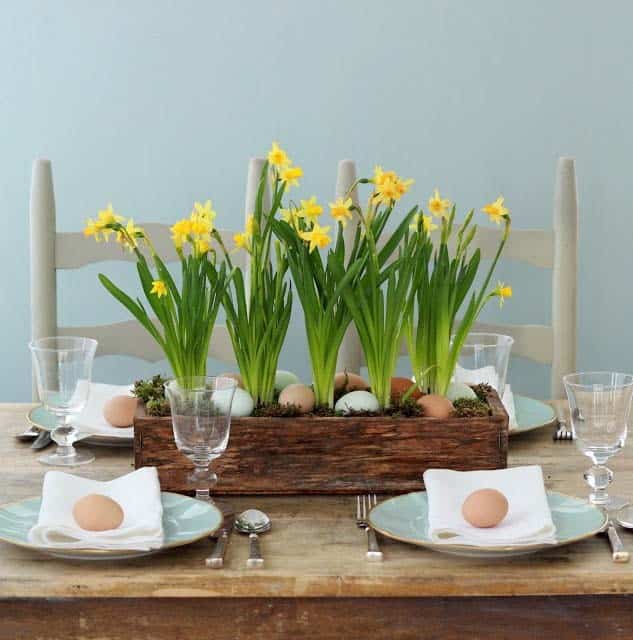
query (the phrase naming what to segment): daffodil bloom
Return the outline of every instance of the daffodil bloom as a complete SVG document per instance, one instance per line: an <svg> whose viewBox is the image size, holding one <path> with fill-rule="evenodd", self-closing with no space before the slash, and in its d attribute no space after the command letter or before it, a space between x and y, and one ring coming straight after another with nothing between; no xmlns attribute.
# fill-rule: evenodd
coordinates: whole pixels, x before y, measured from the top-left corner
<svg viewBox="0 0 633 640"><path fill-rule="evenodd" d="M377 203L383 203L387 205L394 201L396 201L402 196L398 189L396 180L387 179L377 186L376 192L374 196Z"/></svg>
<svg viewBox="0 0 633 640"><path fill-rule="evenodd" d="M383 184L387 181L391 181L396 182L398 178L397 174L393 171L384 171L381 166L375 166L374 170L374 174L373 181L375 185L379 186Z"/></svg>
<svg viewBox="0 0 633 640"><path fill-rule="evenodd" d="M504 205L504 198L500 195L495 201L484 206L481 211L488 214L489 218L498 225L509 217L509 210Z"/></svg>
<svg viewBox="0 0 633 640"><path fill-rule="evenodd" d="M235 245L236 249L248 249L249 245L250 235L245 232L243 233L237 233L233 235L233 241Z"/></svg>
<svg viewBox="0 0 633 640"><path fill-rule="evenodd" d="M291 208L285 209L280 210L280 215L283 220L287 223L294 228L296 228L298 223L298 210L292 206Z"/></svg>
<svg viewBox="0 0 633 640"><path fill-rule="evenodd" d="M291 164L291 161L287 154L284 150L280 148L277 142L273 142L271 149L268 154L268 161L270 165L278 167L285 167Z"/></svg>
<svg viewBox="0 0 633 640"><path fill-rule="evenodd" d="M323 210L321 206L316 202L316 196L312 196L309 200L301 200L301 208L297 211L297 215L302 218L306 219L313 222L320 216Z"/></svg>
<svg viewBox="0 0 633 640"><path fill-rule="evenodd" d="M288 166L288 167L283 168L279 175L279 179L286 184L286 187L299 186L299 178L303 177L303 172L301 168L297 166L293 167Z"/></svg>
<svg viewBox="0 0 633 640"><path fill-rule="evenodd" d="M95 236L96 241L99 242L100 240L99 234L100 228L98 223L92 218L88 218L86 225L83 232L86 237Z"/></svg>
<svg viewBox="0 0 633 640"><path fill-rule="evenodd" d="M331 241L330 237L327 235L331 227L321 227L316 221L311 229L312 230L299 232L299 235L301 239L309 243L309 251L311 252L316 248L325 248Z"/></svg>
<svg viewBox="0 0 633 640"><path fill-rule="evenodd" d="M172 239L176 248L181 248L184 242L187 242L192 231L192 225L190 219L182 219L177 222L171 227Z"/></svg>
<svg viewBox="0 0 633 640"><path fill-rule="evenodd" d="M512 287L499 282L493 293L494 296L498 296L499 298L500 307L503 307L504 300L507 298L511 298L513 294Z"/></svg>
<svg viewBox="0 0 633 640"><path fill-rule="evenodd" d="M156 280L152 282L152 288L150 293L157 295L158 298L160 298L167 295L167 288L165 284L162 280Z"/></svg>
<svg viewBox="0 0 633 640"><path fill-rule="evenodd" d="M352 214L350 210L352 206L352 199L350 198L344 200L340 198L333 203L329 203L330 213L334 219L345 227L347 223L347 221L352 219Z"/></svg>
<svg viewBox="0 0 633 640"><path fill-rule="evenodd" d="M442 199L440 195L439 190L436 188L432 197L429 198L428 203L428 208L429 212L437 217L445 217L448 213L451 204L450 200L446 199Z"/></svg>
<svg viewBox="0 0 633 640"><path fill-rule="evenodd" d="M256 222L253 214L250 214L247 218L245 226L245 233L249 235L250 236L252 236L256 229Z"/></svg>
<svg viewBox="0 0 633 640"><path fill-rule="evenodd" d="M131 251L138 246L137 238L144 237L144 232L142 228L135 225L131 217L124 228L121 224L121 229L117 231L117 242L126 245Z"/></svg>
<svg viewBox="0 0 633 640"><path fill-rule="evenodd" d="M438 229L438 225L433 222L433 217L429 215L422 214L416 214L414 217L414 222L408 226L413 231L417 231L420 220L422 221L422 228L424 232L429 233L437 229Z"/></svg>
<svg viewBox="0 0 633 640"><path fill-rule="evenodd" d="M396 188L399 192L401 196L407 193L414 181L413 179L408 179L402 180L404 179L397 178L396 183Z"/></svg>
<svg viewBox="0 0 633 640"><path fill-rule="evenodd" d="M200 256L204 255L206 253L210 250L210 245L208 241L204 240L200 240L195 243L195 247L197 255Z"/></svg>
<svg viewBox="0 0 633 640"><path fill-rule="evenodd" d="M215 220L216 216L216 212L212 208L212 200L207 200L204 205L199 202L194 202L194 207L190 215L191 222L202 220L206 220L211 223Z"/></svg>

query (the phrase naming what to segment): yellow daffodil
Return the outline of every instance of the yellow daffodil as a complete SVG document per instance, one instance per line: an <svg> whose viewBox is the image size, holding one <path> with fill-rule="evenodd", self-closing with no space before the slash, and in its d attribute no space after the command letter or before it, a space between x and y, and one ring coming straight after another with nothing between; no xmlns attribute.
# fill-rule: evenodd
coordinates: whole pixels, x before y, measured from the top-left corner
<svg viewBox="0 0 633 640"><path fill-rule="evenodd" d="M420 220L421 218L422 224L422 228L424 232L429 233L437 229L438 229L438 225L433 222L433 217L429 215L421 214L416 214L414 218L414 222L408 226L413 231L417 231Z"/></svg>
<svg viewBox="0 0 633 640"><path fill-rule="evenodd" d="M250 236L246 232L242 233L237 233L233 235L233 241L235 245L236 249L248 249Z"/></svg>
<svg viewBox="0 0 633 640"><path fill-rule="evenodd" d="M513 293L512 287L501 282L499 282L497 286L493 292L493 295L499 297L500 307L503 307L504 299L512 297Z"/></svg>
<svg viewBox="0 0 633 640"><path fill-rule="evenodd" d="M352 200L350 197L343 201L343 198L339 198L334 202L329 203L330 213L334 219L345 227L347 223L347 221L352 219L352 214L350 210L352 206Z"/></svg>
<svg viewBox="0 0 633 640"><path fill-rule="evenodd" d="M396 188L401 195L407 193L414 181L413 179L406 179L404 180L397 177L396 182Z"/></svg>
<svg viewBox="0 0 633 640"><path fill-rule="evenodd" d="M245 226L245 233L249 235L250 236L252 236L256 229L256 222L253 214L250 214L247 218Z"/></svg>
<svg viewBox="0 0 633 640"><path fill-rule="evenodd" d="M494 222L498 225L503 221L509 218L509 210L504 205L504 198L500 195L495 201L484 206L481 210L489 216L490 220Z"/></svg>
<svg viewBox="0 0 633 640"><path fill-rule="evenodd" d="M195 243L195 249L198 256L202 256L210 250L210 245L208 241L204 240L200 240Z"/></svg>
<svg viewBox="0 0 633 640"><path fill-rule="evenodd" d="M446 217L448 211L451 206L450 200L446 199L442 199L440 195L439 190L436 188L432 197L429 198L428 203L428 209L431 214L437 217Z"/></svg>
<svg viewBox="0 0 633 640"><path fill-rule="evenodd" d="M331 241L330 237L326 234L330 231L330 227L321 227L316 221L311 229L312 230L299 232L299 235L301 239L309 243L309 251L311 252L316 248L325 248Z"/></svg>
<svg viewBox="0 0 633 640"><path fill-rule="evenodd" d="M137 239L145 236L142 228L135 225L131 217L127 222L126 226L117 231L117 242L126 245L131 251L138 246Z"/></svg>
<svg viewBox="0 0 633 640"><path fill-rule="evenodd" d="M299 186L299 178L303 177L303 172L301 168L297 166L293 167L289 166L282 169L279 176L280 180L286 184L286 187Z"/></svg>
<svg viewBox="0 0 633 640"><path fill-rule="evenodd" d="M84 228L83 232L86 237L95 236L96 241L99 242L100 240L99 234L100 228L98 223L92 218L88 218L86 223L86 227Z"/></svg>
<svg viewBox="0 0 633 640"><path fill-rule="evenodd" d="M182 219L177 222L171 227L172 239L176 248L181 248L184 242L187 242L192 231L192 225L190 219Z"/></svg>
<svg viewBox="0 0 633 640"><path fill-rule="evenodd" d="M282 219L292 227L296 228L298 223L298 210L294 206L289 208L280 210L280 214Z"/></svg>
<svg viewBox="0 0 633 640"><path fill-rule="evenodd" d="M160 298L167 295L167 288L165 284L162 280L156 280L152 282L152 288L150 293L157 295L158 298Z"/></svg>
<svg viewBox="0 0 633 640"><path fill-rule="evenodd" d="M398 178L397 174L393 171L384 171L381 166L375 166L374 170L374 174L373 181L375 185L379 186L383 184L387 181L391 181L396 182Z"/></svg>
<svg viewBox="0 0 633 640"><path fill-rule="evenodd" d="M402 196L398 189L396 181L389 179L383 181L380 185L377 185L376 191L374 196L377 203L381 203L388 205L397 200Z"/></svg>
<svg viewBox="0 0 633 640"><path fill-rule="evenodd" d="M268 154L268 161L270 165L277 167L285 167L291 164L291 161L287 154L284 150L280 148L277 142L273 142L271 149Z"/></svg>
<svg viewBox="0 0 633 640"><path fill-rule="evenodd" d="M212 223L216 217L216 212L212 208L212 200L208 200L203 204L196 202L194 203L194 207L191 212L190 217L191 221L203 220L207 220Z"/></svg>
<svg viewBox="0 0 633 640"><path fill-rule="evenodd" d="M123 216L118 215L113 209L111 202L105 209L98 211L97 220L89 218L84 229L84 234L86 237L93 236L98 243L102 240L108 241L111 234L116 231L118 237L121 225L124 220Z"/></svg>
<svg viewBox="0 0 633 640"><path fill-rule="evenodd" d="M312 196L309 200L301 200L301 208L297 211L297 215L302 218L306 219L313 222L320 216L323 210L321 206L316 202L316 196Z"/></svg>

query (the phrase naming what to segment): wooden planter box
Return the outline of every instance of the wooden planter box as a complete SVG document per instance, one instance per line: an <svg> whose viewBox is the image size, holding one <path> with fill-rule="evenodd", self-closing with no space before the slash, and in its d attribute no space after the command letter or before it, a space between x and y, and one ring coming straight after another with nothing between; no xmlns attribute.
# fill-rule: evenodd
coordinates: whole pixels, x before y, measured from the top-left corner
<svg viewBox="0 0 633 640"><path fill-rule="evenodd" d="M488 417L439 419L374 417L234 418L231 423L230 441L226 452L212 464L219 477L216 494L349 494L366 492L399 493L423 489L422 473L429 468L448 468L458 470L496 469L507 467L508 417L495 391L488 398L492 414ZM139 414L134 421L135 467L157 466L162 490L186 493L194 492L186 479L193 465L176 449L170 418L155 418Z"/></svg>

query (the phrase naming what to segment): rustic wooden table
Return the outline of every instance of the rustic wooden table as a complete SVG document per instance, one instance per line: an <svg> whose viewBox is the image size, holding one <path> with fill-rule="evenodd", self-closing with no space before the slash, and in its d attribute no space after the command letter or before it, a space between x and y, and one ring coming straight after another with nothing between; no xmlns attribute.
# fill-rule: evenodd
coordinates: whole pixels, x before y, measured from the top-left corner
<svg viewBox="0 0 633 640"><path fill-rule="evenodd" d="M267 564L263 570L246 570L247 539L232 537L225 570L208 570L203 564L212 544L206 540L162 555L121 562L80 563L57 560L0 542L0 639L42 638L125 639L176 638L180 639L361 638L407 639L412 638L633 638L633 564L613 564L606 539L601 536L571 546L511 560L488 561L453 557L385 540L382 545L385 557L382 565L365 562L366 538L354 525L352 497L236 498L235 509L257 506L271 515L274 529L261 540ZM45 468L38 464L35 453L12 437L24 428L27 405L0 405L0 504L39 494ZM510 465L541 463L549 488L583 497L587 492L581 473L588 463L572 443L552 443L550 428L511 438ZM79 471L92 478L109 479L132 470L132 451L93 447L97 460ZM626 450L612 461L618 492L633 497L633 453ZM633 535L623 532L624 543L633 551Z"/></svg>

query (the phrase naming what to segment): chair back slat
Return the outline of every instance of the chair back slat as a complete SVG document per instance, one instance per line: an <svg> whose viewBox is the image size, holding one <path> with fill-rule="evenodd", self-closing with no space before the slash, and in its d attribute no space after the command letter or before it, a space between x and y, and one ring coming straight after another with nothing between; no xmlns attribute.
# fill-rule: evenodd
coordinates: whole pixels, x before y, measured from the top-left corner
<svg viewBox="0 0 633 640"><path fill-rule="evenodd" d="M58 328L58 335L91 337L98 340L98 356L115 355L122 355L134 357L150 362L157 362L166 358L159 346L141 325L135 319L121 322L104 325L65 327ZM228 331L224 325L215 325L209 351L209 357L227 363L234 363L233 351Z"/></svg>
<svg viewBox="0 0 633 640"><path fill-rule="evenodd" d="M107 242L95 242L93 238L86 238L82 232L65 232L56 234L55 251L55 267L59 270L77 269L90 264L106 261L121 261L136 262L136 258L133 252L126 250L112 238ZM178 256L174 248L170 232L170 225L152 223L138 224L146 230L155 249L165 262L173 262L178 260ZM234 249L233 235L236 231L228 230L219 230L220 236L228 251ZM239 252L232 261L241 266L244 261L243 252Z"/></svg>

